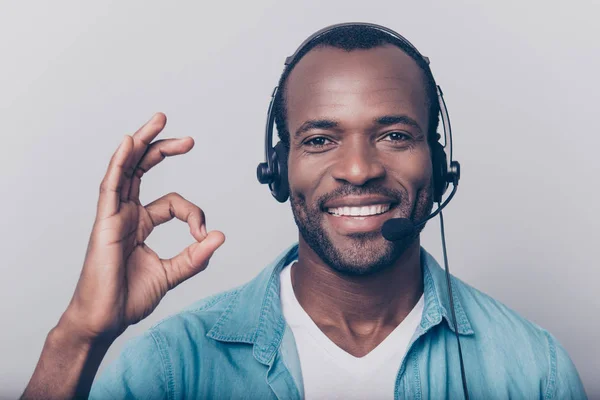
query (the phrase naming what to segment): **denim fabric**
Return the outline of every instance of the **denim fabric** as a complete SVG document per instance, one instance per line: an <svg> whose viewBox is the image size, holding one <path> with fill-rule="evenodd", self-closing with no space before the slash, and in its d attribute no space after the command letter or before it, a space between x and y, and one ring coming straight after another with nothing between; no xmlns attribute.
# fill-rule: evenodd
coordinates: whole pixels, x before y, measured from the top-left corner
<svg viewBox="0 0 600 400"><path fill-rule="evenodd" d="M297 258L297 243L285 251L253 280L242 286L200 301L182 312L158 323L141 336L128 342L119 358L94 382L90 398L95 399L303 399L302 375L293 336L282 315L279 294L279 273L283 267ZM497 301L453 277L453 296L469 391L471 399L585 399L586 395L578 374L566 351L550 333L520 316ZM411 340L407 354L398 370L394 394L394 399L459 399L463 397L457 345L452 326L444 271L428 252L421 248L425 306L420 324Z"/></svg>

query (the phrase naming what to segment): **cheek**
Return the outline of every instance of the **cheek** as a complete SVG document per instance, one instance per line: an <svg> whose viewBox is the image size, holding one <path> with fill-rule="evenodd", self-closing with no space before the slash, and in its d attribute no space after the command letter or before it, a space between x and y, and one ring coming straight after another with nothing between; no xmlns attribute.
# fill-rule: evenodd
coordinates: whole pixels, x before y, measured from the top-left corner
<svg viewBox="0 0 600 400"><path fill-rule="evenodd" d="M290 192L301 199L309 199L313 196L321 182L327 167L317 160L309 160L299 155L292 151L288 159L288 177Z"/></svg>
<svg viewBox="0 0 600 400"><path fill-rule="evenodd" d="M393 171L394 178L398 181L404 183L408 191L412 188L417 191L426 187L430 184L432 176L432 167L429 148L422 150L413 150L409 153L405 155L397 155L397 157L392 157L389 161L389 171Z"/></svg>
<svg viewBox="0 0 600 400"><path fill-rule="evenodd" d="M388 184L394 185L391 181L399 182L403 187L414 195L431 184L432 168L429 147L409 150L405 153L399 153L384 155L382 161L386 170ZM325 182L330 182L326 178L328 171L335 160L329 160L325 157L304 157L297 152L292 151L288 159L288 177L290 190L296 197L310 202L319 193L324 194L336 187L326 187Z"/></svg>

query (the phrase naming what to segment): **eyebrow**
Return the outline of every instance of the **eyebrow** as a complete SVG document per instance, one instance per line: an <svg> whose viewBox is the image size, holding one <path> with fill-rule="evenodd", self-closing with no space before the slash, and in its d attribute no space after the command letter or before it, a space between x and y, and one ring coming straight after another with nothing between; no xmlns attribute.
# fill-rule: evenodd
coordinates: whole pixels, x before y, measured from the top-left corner
<svg viewBox="0 0 600 400"><path fill-rule="evenodd" d="M407 125L417 129L420 132L422 132L420 125L411 117L404 115L386 115L374 119L372 123L382 126L401 124ZM328 119L317 119L305 121L295 133L294 137L298 137L304 133L313 129L330 129L339 127L339 122Z"/></svg>
<svg viewBox="0 0 600 400"><path fill-rule="evenodd" d="M420 126L417 121L412 118L405 115L388 115L376 118L372 121L377 124L382 126L386 126L398 124L402 124L410 126L417 129L421 132L422 130Z"/></svg>
<svg viewBox="0 0 600 400"><path fill-rule="evenodd" d="M310 130L315 129L328 129L335 128L339 126L338 122L334 120L324 119L317 119L315 120L309 120L305 121L295 133L293 137L298 137L304 133Z"/></svg>

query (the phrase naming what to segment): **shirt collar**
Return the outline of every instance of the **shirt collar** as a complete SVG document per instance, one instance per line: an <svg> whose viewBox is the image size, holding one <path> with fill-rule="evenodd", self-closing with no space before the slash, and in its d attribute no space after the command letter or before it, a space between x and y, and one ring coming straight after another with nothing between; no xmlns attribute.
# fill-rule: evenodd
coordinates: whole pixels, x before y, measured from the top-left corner
<svg viewBox="0 0 600 400"><path fill-rule="evenodd" d="M279 277L281 269L298 258L298 244L294 243L284 251L256 277L247 284L242 287L234 297L208 333L207 336L217 340L231 342L241 342L254 344L254 357L263 364L270 364L273 360L282 339L285 328L285 322L281 308L280 295L280 281Z"/></svg>
<svg viewBox="0 0 600 400"><path fill-rule="evenodd" d="M444 319L451 330L454 331L454 327L452 323L452 313L448 294L446 277L445 272L436 261L425 249L421 248L421 261L423 268L424 296L425 304L420 327L425 331L438 324ZM470 335L474 334L472 327L463 306L460 294L465 285L455 277L451 275L452 295L457 323L458 333L462 335Z"/></svg>
<svg viewBox="0 0 600 400"><path fill-rule="evenodd" d="M294 243L284 251L256 277L238 291L207 334L208 337L225 342L240 342L254 345L254 355L257 360L265 364L271 363L281 342L285 329L285 322L281 308L279 275L283 267L298 259L298 244ZM423 331L428 330L445 319L450 329L454 330L452 324L444 271L428 252L421 248L421 260L423 268L424 294L425 305L420 326ZM453 297L459 334L469 335L474 333L460 300L459 289L463 284L452 276Z"/></svg>

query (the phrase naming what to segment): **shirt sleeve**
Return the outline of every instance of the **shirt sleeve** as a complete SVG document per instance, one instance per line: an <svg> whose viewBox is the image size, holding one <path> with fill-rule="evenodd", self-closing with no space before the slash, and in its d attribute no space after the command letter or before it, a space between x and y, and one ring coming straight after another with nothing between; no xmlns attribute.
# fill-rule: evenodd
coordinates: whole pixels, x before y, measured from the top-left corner
<svg viewBox="0 0 600 400"><path fill-rule="evenodd" d="M572 400L588 399L584 387L577 370L567 352L559 342L551 335L549 335L550 353L550 371L548 384L544 399L558 399Z"/></svg>
<svg viewBox="0 0 600 400"><path fill-rule="evenodd" d="M111 363L101 375L94 380L89 398L93 400L116 399L164 399L169 398L168 393L169 383L173 379L168 374L168 355L160 346L152 331L148 331L141 336L128 341L118 359Z"/></svg>

